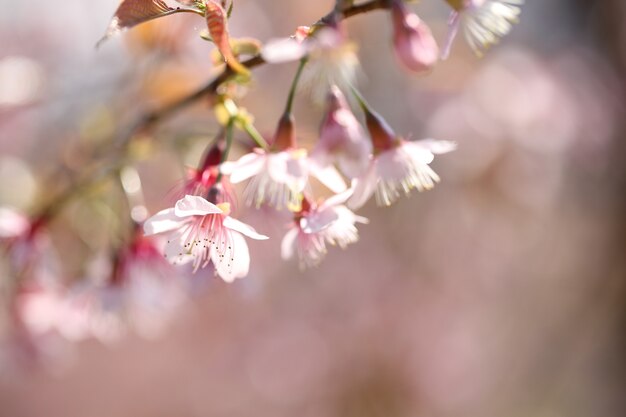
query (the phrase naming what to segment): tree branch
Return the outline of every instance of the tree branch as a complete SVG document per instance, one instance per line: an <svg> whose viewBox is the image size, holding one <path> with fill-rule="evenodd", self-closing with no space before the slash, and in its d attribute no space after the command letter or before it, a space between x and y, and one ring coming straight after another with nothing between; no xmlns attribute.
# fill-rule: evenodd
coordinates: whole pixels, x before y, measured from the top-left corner
<svg viewBox="0 0 626 417"><path fill-rule="evenodd" d="M225 66L223 71L212 80L202 87L181 99L159 109L148 112L139 117L135 123L117 137L114 144L114 159L124 154L137 133L150 128L164 119L205 97L215 95L220 86L236 73L229 66ZM79 191L83 190L91 184L97 182L102 179L102 175L95 175L92 170L88 175L78 179L64 191L49 202L37 215L35 219L48 220L58 213L64 205L77 195ZM349 6L342 10L341 16L336 16L334 10L320 19L315 25L322 26L327 25L335 19L347 18L379 9L388 8L388 0L371 0L363 3ZM258 54L242 62L244 66L250 69L266 64L265 60Z"/></svg>
<svg viewBox="0 0 626 417"><path fill-rule="evenodd" d="M224 70L215 78L204 86L185 97L169 105L157 110L148 113L141 117L132 133L150 126L163 119L192 104L198 100L206 96L214 95L221 84L222 84L235 74L229 66L225 66ZM383 9L388 7L388 0L371 0L364 3L353 5L343 10L343 18L347 18L379 9ZM241 63L249 69L266 64L266 62L260 55L256 55ZM335 13L334 11L329 13L318 21L315 25L326 25L332 20Z"/></svg>

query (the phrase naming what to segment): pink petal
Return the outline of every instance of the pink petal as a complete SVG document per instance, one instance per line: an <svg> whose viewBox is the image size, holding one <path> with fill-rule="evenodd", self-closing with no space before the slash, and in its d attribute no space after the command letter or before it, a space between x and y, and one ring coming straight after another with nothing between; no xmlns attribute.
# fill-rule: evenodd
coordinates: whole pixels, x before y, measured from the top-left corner
<svg viewBox="0 0 626 417"><path fill-rule="evenodd" d="M214 248L211 251L211 259L216 269L217 274L226 282L233 282L235 279L245 277L249 271L250 257L248 247L243 236L237 232L232 231L230 239L230 245L223 248L223 253L221 253Z"/></svg>
<svg viewBox="0 0 626 417"><path fill-rule="evenodd" d="M296 154L300 151L289 152L285 151L276 153L271 154L267 167L271 179L277 183L286 185L296 192L301 192L306 186L308 178L307 162L307 158Z"/></svg>
<svg viewBox="0 0 626 417"><path fill-rule="evenodd" d="M336 206L344 203L353 195L354 189L352 187L348 189L329 198L324 201L318 208L320 211L330 207Z"/></svg>
<svg viewBox="0 0 626 417"><path fill-rule="evenodd" d="M299 231L297 227L294 227L287 232L283 238L281 244L281 255L282 259L286 260L292 258L295 251L296 241Z"/></svg>
<svg viewBox="0 0 626 417"><path fill-rule="evenodd" d="M300 227L303 232L308 234L317 233L325 229L334 223L338 218L338 214L331 208L319 211L315 211L304 217L300 221Z"/></svg>
<svg viewBox="0 0 626 417"><path fill-rule="evenodd" d="M144 224L144 234L147 236L171 231L180 228L186 221L175 215L173 207L161 211L146 220Z"/></svg>
<svg viewBox="0 0 626 417"><path fill-rule="evenodd" d="M424 148L417 146L409 142L404 142L401 146L397 146L378 155L375 162L377 174L380 181L394 182L398 182L405 178L409 173L415 162L426 164L430 163L434 157L430 151Z"/></svg>
<svg viewBox="0 0 626 417"><path fill-rule="evenodd" d="M419 141L409 142L427 149L434 154L442 154L450 152L456 150L458 146L456 142L449 141L430 139L424 139Z"/></svg>
<svg viewBox="0 0 626 417"><path fill-rule="evenodd" d="M374 163L372 163L366 174L357 179L353 180L352 185L354 189L353 195L348 202L348 207L354 210L363 206L375 191L378 179Z"/></svg>
<svg viewBox="0 0 626 417"><path fill-rule="evenodd" d="M177 201L174 210L175 215L179 217L185 217L197 215L219 214L223 212L221 209L214 204L199 196L186 195L183 199Z"/></svg>
<svg viewBox="0 0 626 417"><path fill-rule="evenodd" d="M164 247L164 254L166 259L170 264L175 265L181 265L186 264L194 260L194 256L189 253L188 249L184 247L180 234L175 234L177 235L170 236L167 242Z"/></svg>
<svg viewBox="0 0 626 417"><path fill-rule="evenodd" d="M280 63L298 60L305 56L308 52L306 46L300 43L295 38L285 38L281 39L271 40L265 44L261 52L261 54L264 60L270 63Z"/></svg>
<svg viewBox="0 0 626 417"><path fill-rule="evenodd" d="M223 226L236 231L252 239L259 240L265 240L269 239L269 237L258 233L255 229L248 225L240 221L229 216L227 216L223 221Z"/></svg>
<svg viewBox="0 0 626 417"><path fill-rule="evenodd" d="M230 173L230 182L234 184L239 183L257 174L262 170L267 157L267 155L253 152L243 156L237 161L233 163L226 163L222 164L222 171L226 174Z"/></svg>

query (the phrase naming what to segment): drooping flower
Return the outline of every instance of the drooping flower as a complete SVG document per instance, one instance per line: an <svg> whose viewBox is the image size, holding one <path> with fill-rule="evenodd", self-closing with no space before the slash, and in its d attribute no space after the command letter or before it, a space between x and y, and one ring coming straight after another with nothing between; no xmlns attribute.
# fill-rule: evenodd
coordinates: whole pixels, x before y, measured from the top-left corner
<svg viewBox="0 0 626 417"><path fill-rule="evenodd" d="M434 155L450 152L456 148L456 144L452 142L429 139L417 141L409 141L397 136L380 115L365 108L367 125L374 148L374 153L370 160L369 167L365 173L353 181L354 192L348 203L349 208L354 209L361 207L374 194L379 205L387 206L392 204L403 194L408 195L413 188L421 191L432 189L436 183L440 181L439 177L429 165L434 159Z"/></svg>
<svg viewBox="0 0 626 417"><path fill-rule="evenodd" d="M391 9L393 24L394 35L393 37L394 51L400 62L408 69L415 72L422 72L430 70L439 59L439 49L430 29L416 14L409 11L402 0L394 0L391 4Z"/></svg>
<svg viewBox="0 0 626 417"><path fill-rule="evenodd" d="M292 115L286 115L281 118L273 141L272 150L268 151L257 149L241 157L238 161L223 163L221 169L225 174L229 174L231 183L236 184L251 179L243 194L247 205L259 207L263 204L268 204L279 209L286 208L295 211L299 210L302 192L306 189L310 175L312 175L334 192L342 192L347 188L341 176L333 166L321 166L314 160L309 158L306 150L297 146L293 119Z"/></svg>
<svg viewBox="0 0 626 417"><path fill-rule="evenodd" d="M368 223L368 219L357 215L347 208L344 204L351 194L352 189L327 199L319 205L312 204L305 198L302 210L295 215L294 222L282 241L281 246L281 252L283 259L290 259L296 253L299 259L300 268L315 266L319 264L327 252L327 244L337 245L343 248L358 240L358 231L355 223Z"/></svg>
<svg viewBox="0 0 626 417"><path fill-rule="evenodd" d="M322 123L319 140L311 153L311 158L321 166L326 167L336 162L343 173L348 177L353 178L361 174L367 168L372 147L362 127L351 110L344 95L337 86L332 86L328 96L328 108L324 119Z"/></svg>
<svg viewBox="0 0 626 417"><path fill-rule="evenodd" d="M181 187L174 193L177 200L182 198L186 195L191 195L206 196L213 188L217 203L229 203L235 207L237 202L235 194L230 183L226 175L220 175L220 164L222 161L222 150L219 143L212 146L205 155L198 169L189 168L187 178Z"/></svg>
<svg viewBox="0 0 626 417"><path fill-rule="evenodd" d="M278 63L297 60L307 56L308 60L300 82L303 89L310 91L312 99L317 103L323 103L326 96L331 86L338 85L341 89L346 90L354 84L358 74L359 64L356 45L348 39L341 27L337 24L333 24L312 32L299 28L294 37L269 41L263 48L261 52L263 57L267 62Z"/></svg>
<svg viewBox="0 0 626 417"><path fill-rule="evenodd" d="M195 270L206 266L212 261L218 275L226 282L231 282L235 279L244 277L248 274L250 260L248 248L243 236L258 240L264 240L269 238L258 233L250 226L229 216L230 212L230 204L224 203L216 205L201 197L188 195L177 202L174 208L165 209L148 219L144 225L145 235L167 234L168 240L165 246L165 257L173 264L192 262Z"/></svg>
<svg viewBox="0 0 626 417"><path fill-rule="evenodd" d="M512 24L517 23L521 10L520 6L524 3L524 0L446 0L453 9L450 15L448 23L449 27L445 44L442 53L442 59L446 59L449 55L451 47L460 27L463 26L465 38L476 55L481 56L491 46L497 43L499 39L509 33L512 28Z"/></svg>

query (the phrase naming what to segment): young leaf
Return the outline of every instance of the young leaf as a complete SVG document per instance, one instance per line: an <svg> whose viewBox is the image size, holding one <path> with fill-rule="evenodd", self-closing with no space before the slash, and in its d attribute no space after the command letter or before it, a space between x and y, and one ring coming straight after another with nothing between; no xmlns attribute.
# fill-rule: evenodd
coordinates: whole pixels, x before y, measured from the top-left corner
<svg viewBox="0 0 626 417"><path fill-rule="evenodd" d="M97 46L109 38L125 29L130 28L136 25L171 13L177 10L170 7L162 0L123 0L114 15L104 36L97 44Z"/></svg>
<svg viewBox="0 0 626 417"><path fill-rule="evenodd" d="M205 13L208 29L212 39L228 66L233 70L243 75L249 75L248 69L239 63L232 51L229 39L229 35L227 25L227 13L224 9L221 4L213 0L205 0Z"/></svg>

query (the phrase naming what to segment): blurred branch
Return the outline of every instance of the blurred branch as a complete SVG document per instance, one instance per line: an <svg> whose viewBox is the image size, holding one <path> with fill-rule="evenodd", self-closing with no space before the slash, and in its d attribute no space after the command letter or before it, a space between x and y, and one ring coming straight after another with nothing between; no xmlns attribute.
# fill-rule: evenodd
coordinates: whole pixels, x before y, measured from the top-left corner
<svg viewBox="0 0 626 417"><path fill-rule="evenodd" d="M139 131L150 127L160 121L170 116L180 110L194 103L205 96L215 95L219 86L236 74L229 66L225 66L224 70L215 78L204 86L185 97L169 105L157 110L155 110L144 115L131 127L130 131L122 136L121 141L122 146L127 142L131 141L134 134ZM387 8L388 0L372 0L356 5L352 5L346 8L342 12L343 18L347 18L379 9ZM266 64L266 62L259 53L243 62L241 64L250 69ZM335 17L335 11L332 11L320 19L314 24L320 26L328 24Z"/></svg>
<svg viewBox="0 0 626 417"><path fill-rule="evenodd" d="M114 139L114 151L111 156L114 160L124 156L129 146L138 133L146 130L177 112L205 97L215 96L220 86L236 73L230 67L226 65L222 72L204 86L184 97L162 108L148 112L139 117L136 122ZM39 220L49 220L68 202L89 186L102 180L102 170L95 170L77 179L43 208L35 218ZM358 4L351 4L354 2L344 2L345 7L338 16L335 9L321 18L313 25L317 26L324 26L335 20L347 18L379 9L384 9L388 7L388 0L371 0ZM266 64L261 55L258 54L242 62L244 66L250 69ZM116 171L104 169L104 172L109 173Z"/></svg>

